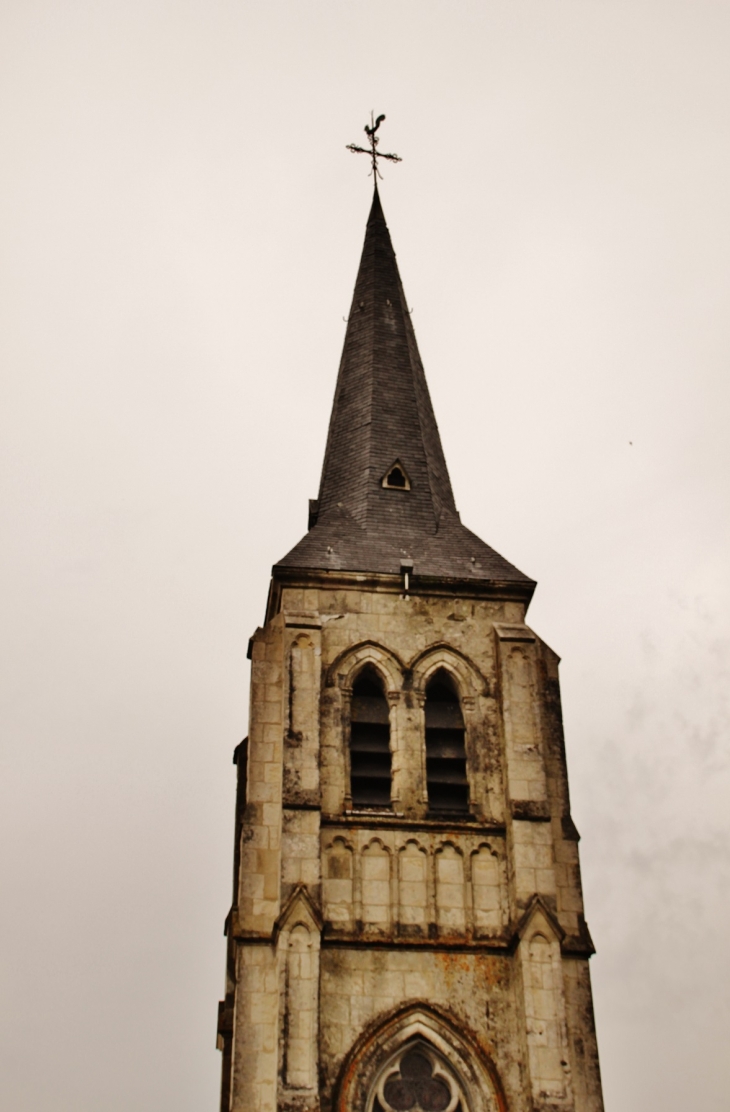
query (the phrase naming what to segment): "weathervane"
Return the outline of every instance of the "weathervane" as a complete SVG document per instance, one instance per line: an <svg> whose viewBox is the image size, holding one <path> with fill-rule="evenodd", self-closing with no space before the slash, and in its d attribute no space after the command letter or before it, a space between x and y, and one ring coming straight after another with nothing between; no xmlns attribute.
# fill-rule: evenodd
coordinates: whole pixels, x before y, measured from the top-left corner
<svg viewBox="0 0 730 1112"><path fill-rule="evenodd" d="M377 159L382 158L394 162L403 161L397 154L378 152L377 147L379 140L376 133L380 125L386 117L382 114L374 121L374 115L371 111L371 127L365 126L364 130L368 137L370 144L370 150L354 144L347 145L347 149L354 153L364 153L370 155L372 162L372 173L376 187L378 177L382 178L377 165Z"/></svg>

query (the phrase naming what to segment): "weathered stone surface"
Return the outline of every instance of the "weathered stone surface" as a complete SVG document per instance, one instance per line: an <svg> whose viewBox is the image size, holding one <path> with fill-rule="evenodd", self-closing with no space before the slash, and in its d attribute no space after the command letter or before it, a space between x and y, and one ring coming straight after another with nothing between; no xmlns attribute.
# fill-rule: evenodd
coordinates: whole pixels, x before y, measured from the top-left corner
<svg viewBox="0 0 730 1112"><path fill-rule="evenodd" d="M231 1062L230 1108L236 1111L335 1109L353 1050L385 1029L402 1010L425 1008L447 1045L456 1030L491 1072L495 1112L502 1093L510 1109L597 1112L602 1108L587 963L591 948L583 917L577 843L567 807L567 781L558 702L556 656L525 626L509 601L462 597L456 622L454 599L425 591L406 598L396 579L376 590L307 590L282 584L279 612L254 637L246 804L243 815L236 905L230 926L233 1014ZM458 818L429 814L425 773L424 708L426 684L439 668L448 670L458 688L466 732L470 812ZM392 806L356 812L349 801L349 706L354 678L365 665L378 669L388 698L392 760ZM311 795L288 787L287 770L312 770ZM290 615L301 614L305 598L310 628L303 630ZM307 907L297 911L297 893L306 893Z"/></svg>

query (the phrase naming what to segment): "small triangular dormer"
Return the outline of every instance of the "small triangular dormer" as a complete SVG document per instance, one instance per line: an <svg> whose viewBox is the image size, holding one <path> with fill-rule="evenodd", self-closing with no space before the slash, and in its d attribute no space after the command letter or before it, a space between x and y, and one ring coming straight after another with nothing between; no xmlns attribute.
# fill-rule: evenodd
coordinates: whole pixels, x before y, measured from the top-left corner
<svg viewBox="0 0 730 1112"><path fill-rule="evenodd" d="M407 490L411 490L411 482L405 468L399 459L396 459L384 476L382 480L382 486L388 489Z"/></svg>

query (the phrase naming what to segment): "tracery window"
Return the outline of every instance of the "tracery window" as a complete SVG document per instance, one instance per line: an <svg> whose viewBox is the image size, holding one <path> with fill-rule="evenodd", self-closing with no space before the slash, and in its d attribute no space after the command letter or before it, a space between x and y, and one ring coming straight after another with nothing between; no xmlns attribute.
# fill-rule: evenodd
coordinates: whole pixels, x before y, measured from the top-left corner
<svg viewBox="0 0 730 1112"><path fill-rule="evenodd" d="M379 808L391 806L391 765L389 708L380 676L374 667L368 665L360 672L353 686L350 732L350 763L352 803L354 807Z"/></svg>
<svg viewBox="0 0 730 1112"><path fill-rule="evenodd" d="M426 691L425 720L426 768L429 812L459 812L467 814L469 810L469 789L466 768L465 733L464 722L457 691L451 676L444 668L438 670L428 683Z"/></svg>
<svg viewBox="0 0 730 1112"><path fill-rule="evenodd" d="M469 1112L462 1085L451 1067L439 1053L421 1039L402 1049L379 1074L366 1107L366 1112Z"/></svg>

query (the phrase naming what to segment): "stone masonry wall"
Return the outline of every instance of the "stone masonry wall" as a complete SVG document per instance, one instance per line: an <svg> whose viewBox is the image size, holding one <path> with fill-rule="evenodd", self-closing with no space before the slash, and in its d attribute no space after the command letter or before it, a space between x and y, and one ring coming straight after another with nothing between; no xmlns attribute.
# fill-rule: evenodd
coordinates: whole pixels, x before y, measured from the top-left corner
<svg viewBox="0 0 730 1112"><path fill-rule="evenodd" d="M229 927L236 974L230 1109L234 1112L328 1112L353 1094L385 1035L403 1009L420 1009L413 1031L431 1031L442 1052L479 1060L484 1071L475 1108L491 1112L602 1112L587 958L592 950L584 919L575 828L570 817L555 654L525 626L523 604L509 600L449 597L358 587L347 589L283 587L279 614L253 637L247 800L241 836L239 888ZM471 813L462 819L429 818L425 775L424 708L427 680L443 667L456 684L464 720ZM392 808L380 813L353 810L349 794L349 718L353 681L366 664L378 669L390 706ZM365 1091L356 1099L366 1112Z"/></svg>

